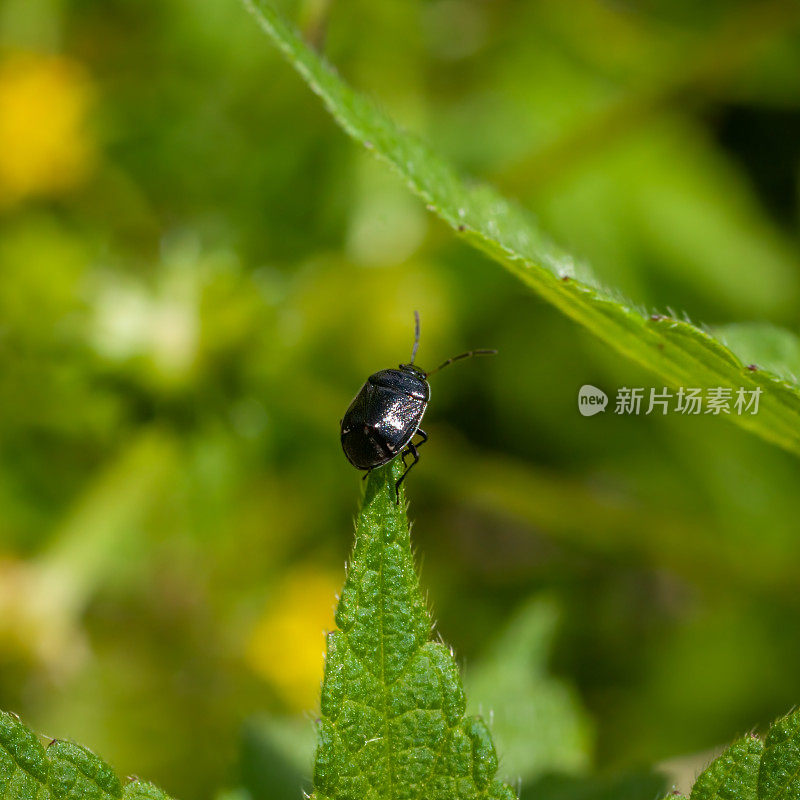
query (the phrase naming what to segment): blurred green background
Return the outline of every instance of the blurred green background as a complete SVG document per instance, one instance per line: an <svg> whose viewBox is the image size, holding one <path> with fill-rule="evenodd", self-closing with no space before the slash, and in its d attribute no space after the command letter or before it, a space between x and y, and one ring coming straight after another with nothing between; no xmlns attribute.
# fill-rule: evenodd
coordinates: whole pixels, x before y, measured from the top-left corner
<svg viewBox="0 0 800 800"><path fill-rule="evenodd" d="M324 640L349 549L361 481L340 452L337 421L367 374L409 357L415 307L423 317L419 363L428 367L469 347L498 347L499 357L464 364L436 377L425 427L432 438L408 483L415 544L438 630L463 663L474 711L494 712L502 774L555 799L590 798L584 777L597 767L609 797L652 797L645 767L711 749L800 703L800 503L797 460L716 418L578 416L577 388L660 385L534 297L509 275L453 238L387 171L345 138L236 0L4 0L0 9L0 704L46 735L75 738L99 752L124 773L148 777L182 800L296 798L307 783ZM637 302L655 310L676 309L711 325L748 320L797 328L800 290L800 6L792 2L413 0L307 1L282 7L319 42L344 75L466 172L490 180L534 212L546 230ZM498 656L498 636L518 645L514 659ZM503 705L527 710L523 720L503 718Z"/></svg>

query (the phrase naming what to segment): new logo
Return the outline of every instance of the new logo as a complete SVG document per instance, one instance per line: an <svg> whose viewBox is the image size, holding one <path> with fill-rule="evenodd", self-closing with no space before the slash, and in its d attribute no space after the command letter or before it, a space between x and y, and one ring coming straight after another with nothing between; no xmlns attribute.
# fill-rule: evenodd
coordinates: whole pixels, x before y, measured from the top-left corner
<svg viewBox="0 0 800 800"><path fill-rule="evenodd" d="M608 402L608 397L603 391L592 385L587 384L580 387L578 395L578 410L584 416L592 416L600 412L604 411Z"/></svg>

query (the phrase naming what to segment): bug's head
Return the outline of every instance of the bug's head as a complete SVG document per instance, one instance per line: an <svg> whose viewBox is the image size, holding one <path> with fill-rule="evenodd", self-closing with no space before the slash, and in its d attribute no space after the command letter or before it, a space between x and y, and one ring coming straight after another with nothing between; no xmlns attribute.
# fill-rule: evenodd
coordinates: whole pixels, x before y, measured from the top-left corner
<svg viewBox="0 0 800 800"><path fill-rule="evenodd" d="M424 370L417 366L412 363L405 364L400 364L399 369L403 372L412 375L418 379L425 380L427 376L427 374Z"/></svg>

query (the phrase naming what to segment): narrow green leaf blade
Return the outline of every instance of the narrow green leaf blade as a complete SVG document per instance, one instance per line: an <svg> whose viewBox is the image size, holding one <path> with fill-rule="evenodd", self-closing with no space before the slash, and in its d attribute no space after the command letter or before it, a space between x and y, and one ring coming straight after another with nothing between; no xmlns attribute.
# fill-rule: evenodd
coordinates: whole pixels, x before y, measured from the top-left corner
<svg viewBox="0 0 800 800"><path fill-rule="evenodd" d="M497 759L488 729L481 719L465 717L465 698L455 660L446 646L431 640L432 623L421 594L413 560L404 501L396 505L394 485L403 467L397 460L369 475L357 524L355 548L336 614L337 630L329 634L314 778L317 800L457 800L461 798L512 800L515 796L511 789L495 779Z"/></svg>
<svg viewBox="0 0 800 800"><path fill-rule="evenodd" d="M773 723L767 736L758 778L758 800L797 800L800 796L800 711L796 711Z"/></svg>
<svg viewBox="0 0 800 800"><path fill-rule="evenodd" d="M304 43L296 30L286 23L267 0L243 0L263 28L303 78L320 97L341 127L391 165L406 181L413 192L472 245L490 255L541 296L627 358L653 371L666 385L707 389L719 387L735 394L738 389L761 392L758 414L722 414L725 418L790 451L800 454L800 388L796 381L760 369L753 372L719 340L700 327L683 320L646 313L613 291L598 284L585 266L577 264L572 257L552 244L525 212L486 186L467 186L452 169L415 138L399 130L387 116L344 83L332 68ZM791 371L773 366L782 375Z"/></svg>
<svg viewBox="0 0 800 800"><path fill-rule="evenodd" d="M778 375L796 383L800 372L800 339L788 330L764 323L739 323L715 328L714 333L746 364L754 363Z"/></svg>
<svg viewBox="0 0 800 800"><path fill-rule="evenodd" d="M50 765L43 746L36 735L12 714L0 711L0 800L45 800L49 797L47 786Z"/></svg>
<svg viewBox="0 0 800 800"><path fill-rule="evenodd" d="M759 738L748 736L737 741L707 767L697 779L691 791L690 800L757 800L757 788L760 762L764 746Z"/></svg>

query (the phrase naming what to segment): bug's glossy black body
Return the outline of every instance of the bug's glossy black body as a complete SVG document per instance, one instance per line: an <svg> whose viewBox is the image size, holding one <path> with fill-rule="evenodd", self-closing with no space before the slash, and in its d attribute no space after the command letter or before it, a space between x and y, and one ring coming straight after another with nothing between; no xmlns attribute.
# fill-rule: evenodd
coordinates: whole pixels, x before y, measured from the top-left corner
<svg viewBox="0 0 800 800"><path fill-rule="evenodd" d="M399 503L399 487L409 471L419 460L417 448L427 440L427 434L419 427L430 398L429 376L457 360L478 355L495 354L495 350L473 350L449 359L428 373L414 365L419 341L419 315L415 311L415 339L410 363L399 365L398 369L385 369L370 375L348 408L340 424L341 444L349 462L359 469L369 471L388 462L400 453L405 467L405 458L410 454L415 460L406 469L396 484L397 498ZM411 441L416 434L423 438L416 445Z"/></svg>
<svg viewBox="0 0 800 800"><path fill-rule="evenodd" d="M404 450L418 430L430 397L430 389L425 373L412 365L400 365L399 369L386 369L375 373L369 377L347 410L341 424L341 440L343 449L350 463L359 469L369 470L386 463Z"/></svg>

